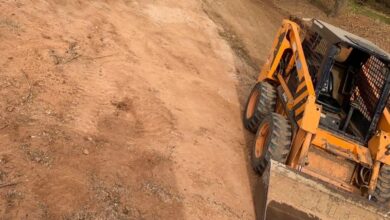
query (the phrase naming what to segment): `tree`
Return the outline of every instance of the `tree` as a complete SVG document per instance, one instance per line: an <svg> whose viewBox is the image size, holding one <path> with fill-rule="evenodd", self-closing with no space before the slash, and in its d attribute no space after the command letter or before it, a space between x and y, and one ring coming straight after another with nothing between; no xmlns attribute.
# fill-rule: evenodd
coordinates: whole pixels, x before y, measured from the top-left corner
<svg viewBox="0 0 390 220"><path fill-rule="evenodd" d="M346 6L347 0L335 0L335 2L334 7L333 7L328 15L328 16L333 17L334 17L338 16L345 6Z"/></svg>

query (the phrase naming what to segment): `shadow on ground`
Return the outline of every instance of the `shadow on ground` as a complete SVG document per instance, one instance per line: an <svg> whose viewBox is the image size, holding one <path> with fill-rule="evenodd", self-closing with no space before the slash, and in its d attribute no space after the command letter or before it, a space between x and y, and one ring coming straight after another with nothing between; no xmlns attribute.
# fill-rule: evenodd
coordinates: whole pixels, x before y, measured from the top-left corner
<svg viewBox="0 0 390 220"><path fill-rule="evenodd" d="M252 88L255 84L258 75L260 71L261 64L264 63L265 55L268 48L264 51L264 48L262 48L264 54L260 54L263 60L258 61L250 55L249 50L241 39L240 34L236 32L234 27L227 22L218 12L216 8L213 12L211 5L209 5L203 9L209 17L211 19L222 28L219 32L220 36L227 41L235 55L235 64L237 81L236 90L242 115L245 109L247 98ZM273 202L270 203L266 214L265 210L268 186L267 182L269 174L269 172L262 177L256 175L251 166L251 153L255 135L245 130L243 132L243 136L245 140L245 146L242 150L246 161L246 166L250 185L252 193L253 207L256 215L256 219L262 220L283 219L289 219L293 220L304 219L309 219L311 218L306 218L307 214L286 205ZM274 24L280 24L282 17L280 16L280 20ZM268 47L271 46L272 41L270 41ZM269 33L270 35L274 35L276 33ZM260 23L266 21L258 21ZM254 26L260 25L256 23ZM265 39L257 39L260 41ZM272 16L270 13L268 16Z"/></svg>

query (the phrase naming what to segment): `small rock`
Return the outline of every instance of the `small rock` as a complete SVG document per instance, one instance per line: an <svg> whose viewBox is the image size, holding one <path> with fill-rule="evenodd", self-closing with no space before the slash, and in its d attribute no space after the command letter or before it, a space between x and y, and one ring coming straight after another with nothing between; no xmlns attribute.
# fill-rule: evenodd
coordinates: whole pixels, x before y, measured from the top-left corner
<svg viewBox="0 0 390 220"><path fill-rule="evenodd" d="M12 112L14 109L14 107L13 106L9 106L6 108L8 112Z"/></svg>
<svg viewBox="0 0 390 220"><path fill-rule="evenodd" d="M86 149L84 149L83 152L84 155L88 155L89 153L90 152Z"/></svg>

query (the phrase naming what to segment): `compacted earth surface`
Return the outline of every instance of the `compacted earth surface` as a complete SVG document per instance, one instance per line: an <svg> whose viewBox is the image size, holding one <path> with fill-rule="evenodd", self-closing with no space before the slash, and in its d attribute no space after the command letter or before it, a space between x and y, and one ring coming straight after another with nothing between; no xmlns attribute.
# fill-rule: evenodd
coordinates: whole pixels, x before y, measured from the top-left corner
<svg viewBox="0 0 390 220"><path fill-rule="evenodd" d="M268 53L276 31L291 6L287 2L245 0L241 1L203 0L182 1L170 0L133 0L77 1L45 0L23 1L0 1L0 219L255 219L253 190L255 178L249 164L249 154L252 136L243 129L241 119L243 104L258 72Z"/></svg>

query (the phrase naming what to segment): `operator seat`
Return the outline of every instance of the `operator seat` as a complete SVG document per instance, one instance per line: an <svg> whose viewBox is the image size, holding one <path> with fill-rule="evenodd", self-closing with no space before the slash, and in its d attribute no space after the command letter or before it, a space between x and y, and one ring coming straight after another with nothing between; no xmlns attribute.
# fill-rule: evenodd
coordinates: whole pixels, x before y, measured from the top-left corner
<svg viewBox="0 0 390 220"><path fill-rule="evenodd" d="M333 76L332 72L330 72L329 77L326 79L324 84L319 93L317 100L318 103L321 104L324 109L324 110L329 111L335 113L340 113L341 111L341 107L337 100L332 96L333 92Z"/></svg>

